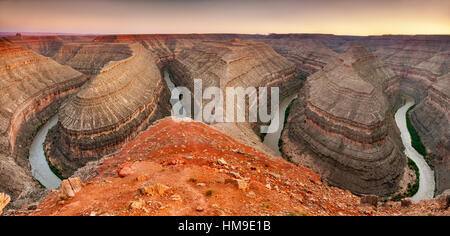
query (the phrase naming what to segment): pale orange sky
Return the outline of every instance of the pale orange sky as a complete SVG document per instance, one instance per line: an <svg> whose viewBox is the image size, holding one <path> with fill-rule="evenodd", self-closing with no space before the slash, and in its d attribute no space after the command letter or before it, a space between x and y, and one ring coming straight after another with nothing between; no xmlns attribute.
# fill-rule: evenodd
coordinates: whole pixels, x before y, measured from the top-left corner
<svg viewBox="0 0 450 236"><path fill-rule="evenodd" d="M363 0L152 0L131 0L127 1L119 0L80 0L76 1L60 0L0 0L0 32L47 32L70 33L114 33L251 33L265 34L270 33L327 33L345 35L413 34L450 34L450 0L379 0L375 1Z"/></svg>

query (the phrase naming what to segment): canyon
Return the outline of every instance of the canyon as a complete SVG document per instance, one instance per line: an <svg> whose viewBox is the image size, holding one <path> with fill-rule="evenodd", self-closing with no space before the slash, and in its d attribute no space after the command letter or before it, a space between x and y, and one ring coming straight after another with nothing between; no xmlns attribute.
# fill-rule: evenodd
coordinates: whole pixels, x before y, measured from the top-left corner
<svg viewBox="0 0 450 236"><path fill-rule="evenodd" d="M391 77L395 77L393 72L386 68L381 66L379 61L361 46L350 49L340 57L338 62L327 64L323 69L309 77L306 84L299 93L299 97L292 107L282 139L282 151L289 160L309 167L321 174L330 184L348 189L355 193L362 194L374 194L382 196L391 195L398 190L400 181L403 177L407 159L402 155L399 136L392 118L388 97L385 93L385 88Z"/></svg>
<svg viewBox="0 0 450 236"><path fill-rule="evenodd" d="M0 100L0 151L1 157L0 191L9 194L13 200L25 201L35 198L34 191L39 188L36 182L31 178L30 167L28 160L28 150L37 127L41 125L55 113L55 108L68 96L76 91L87 79L84 75L68 66L61 65L56 62L33 51L11 43L0 38L0 89L2 93Z"/></svg>
<svg viewBox="0 0 450 236"><path fill-rule="evenodd" d="M102 156L112 152L129 140L155 120L159 119L169 114L169 100L167 87L155 62L156 58L140 44L135 43L128 46L132 54L123 60L111 61L104 66L98 74L81 87L80 91L63 103L58 114L59 120L58 125L52 133L53 137L50 146L50 155L59 160L60 164L59 168L70 176L77 169L83 166L90 161L98 159Z"/></svg>
<svg viewBox="0 0 450 236"><path fill-rule="evenodd" d="M276 35L192 34L183 35L14 36L2 38L0 56L5 66L1 81L2 87L10 95L0 97L2 123L0 163L0 191L11 195L11 209L5 214L22 215L334 215L448 215L448 209L440 204L447 195L437 196L449 188L449 117L448 36L374 36L364 37L303 34ZM202 78L203 88L214 86L223 90L227 87L279 87L282 112L297 95L286 116L286 124L267 146L262 142L260 126L269 124L265 122L200 123L185 119L169 118L171 105L170 93L176 85L193 89L193 80ZM396 202L387 202L376 210L362 204L366 193L386 197L403 191L416 178L407 167L403 144L393 116L404 103L403 95L413 97L417 105L408 114L424 144L436 174L436 198L406 207ZM67 177L80 178L83 184L68 199L60 197L67 187L67 180L60 191L42 190L33 178L27 156L32 139L39 127L55 116L59 117L57 124L50 129L44 143L44 150L47 160ZM141 194L149 191L145 184L163 194ZM27 210L30 204L41 199L36 210ZM242 204L232 203L231 198L242 199ZM276 144L281 133L279 150ZM211 189L212 197L204 193ZM95 205L92 199L103 204ZM123 196L115 200L114 195Z"/></svg>

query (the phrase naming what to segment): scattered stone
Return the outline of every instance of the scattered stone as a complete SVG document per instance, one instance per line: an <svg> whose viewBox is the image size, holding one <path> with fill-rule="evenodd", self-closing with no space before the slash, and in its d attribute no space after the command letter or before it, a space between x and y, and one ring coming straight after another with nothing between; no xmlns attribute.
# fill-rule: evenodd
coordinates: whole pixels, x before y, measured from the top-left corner
<svg viewBox="0 0 450 236"><path fill-rule="evenodd" d="M273 188L271 186L269 182L267 185L266 183L266 188L270 190Z"/></svg>
<svg viewBox="0 0 450 236"><path fill-rule="evenodd" d="M137 200L139 201L132 201L129 206L131 208L129 209L139 210L143 209L145 205L145 201L142 199Z"/></svg>
<svg viewBox="0 0 450 236"><path fill-rule="evenodd" d="M170 199L174 201L181 201L182 199L180 195L179 194L176 194L172 195Z"/></svg>
<svg viewBox="0 0 450 236"><path fill-rule="evenodd" d="M378 196L374 195L362 195L360 199L360 204L363 205L368 205L376 207L378 206Z"/></svg>
<svg viewBox="0 0 450 236"><path fill-rule="evenodd" d="M218 161L217 160L218 164L223 166L229 164L222 158L221 157Z"/></svg>
<svg viewBox="0 0 450 236"><path fill-rule="evenodd" d="M136 181L139 182L141 182L147 180L147 176L143 175L136 177Z"/></svg>
<svg viewBox="0 0 450 236"><path fill-rule="evenodd" d="M279 178L280 180L280 175L275 173L269 173L269 175L278 180Z"/></svg>
<svg viewBox="0 0 450 236"><path fill-rule="evenodd" d="M246 181L237 179L226 179L225 182L225 184L231 184L233 185L240 190L247 190L249 188L249 184Z"/></svg>
<svg viewBox="0 0 450 236"><path fill-rule="evenodd" d="M246 196L251 198L255 198L256 196L256 194L252 191L251 191L247 193Z"/></svg>
<svg viewBox="0 0 450 236"><path fill-rule="evenodd" d="M29 205L28 205L27 209L33 211L37 209L38 203L33 203Z"/></svg>
<svg viewBox="0 0 450 236"><path fill-rule="evenodd" d="M138 191L142 195L147 195L152 196L158 194L158 195L162 195L166 192L165 191L169 189L169 187L159 183L153 184L152 184L149 182L142 184Z"/></svg>
<svg viewBox="0 0 450 236"><path fill-rule="evenodd" d="M196 211L201 212L205 211L204 210L204 208L203 208L199 206L199 207L196 208Z"/></svg>
<svg viewBox="0 0 450 236"><path fill-rule="evenodd" d="M239 173L231 171L230 171L227 173L237 178L240 178L241 177Z"/></svg>
<svg viewBox="0 0 450 236"><path fill-rule="evenodd" d="M131 175L135 170L135 166L134 168L133 163L129 162L128 162L124 164L120 167L120 169L118 175L121 177L125 177Z"/></svg>

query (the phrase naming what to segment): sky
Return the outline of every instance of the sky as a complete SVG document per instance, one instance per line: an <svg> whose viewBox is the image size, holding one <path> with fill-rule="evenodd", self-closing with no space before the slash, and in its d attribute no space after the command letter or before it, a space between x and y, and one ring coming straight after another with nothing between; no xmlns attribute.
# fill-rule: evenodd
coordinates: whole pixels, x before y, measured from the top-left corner
<svg viewBox="0 0 450 236"><path fill-rule="evenodd" d="M0 0L0 32L43 32L66 33L99 34L207 33L242 33L257 34L280 33L325 33L343 35L418 34L450 34L450 0L311 0L146 0L79 0L75 1L63 0Z"/></svg>

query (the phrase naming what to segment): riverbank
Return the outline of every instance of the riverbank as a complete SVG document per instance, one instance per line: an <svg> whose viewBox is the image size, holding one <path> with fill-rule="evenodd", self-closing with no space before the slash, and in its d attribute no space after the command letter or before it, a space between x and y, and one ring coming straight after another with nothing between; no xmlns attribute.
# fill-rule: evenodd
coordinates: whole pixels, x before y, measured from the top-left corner
<svg viewBox="0 0 450 236"><path fill-rule="evenodd" d="M414 102L412 98L407 98L406 103L400 108L398 110L395 115L395 120L398 127L401 133L401 137L403 144L405 148L405 155L413 161L417 166L419 170L419 187L417 192L412 198L413 202L418 202L421 200L426 200L434 198L435 183L434 172L430 167L423 156L412 146L412 140L410 132L407 125L407 113L410 108L414 106Z"/></svg>
<svg viewBox="0 0 450 236"><path fill-rule="evenodd" d="M286 116L286 111L289 106L292 102L293 100L297 98L297 97L296 93L285 98L280 104L278 112L275 113L274 116L279 116L278 123L278 127L277 131L273 133L269 133L264 136L263 143L273 151L280 157L282 157L282 153L280 152L280 148L279 143L282 132L284 128Z"/></svg>
<svg viewBox="0 0 450 236"><path fill-rule="evenodd" d="M52 171L48 164L44 151L43 146L49 129L56 125L58 121L58 117L54 116L46 123L39 130L34 138L29 151L29 159L33 177L41 184L48 189L52 189L57 188L61 185L61 180Z"/></svg>

